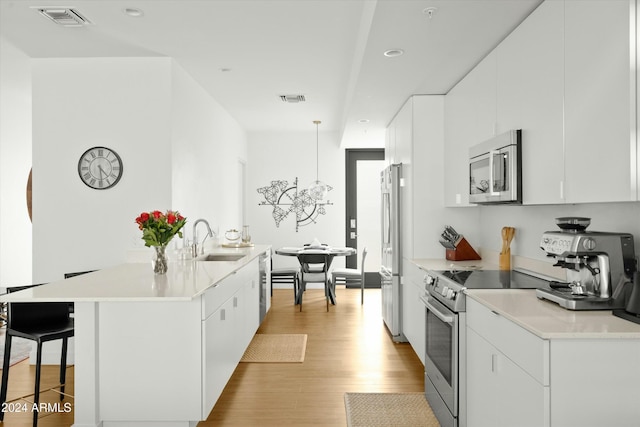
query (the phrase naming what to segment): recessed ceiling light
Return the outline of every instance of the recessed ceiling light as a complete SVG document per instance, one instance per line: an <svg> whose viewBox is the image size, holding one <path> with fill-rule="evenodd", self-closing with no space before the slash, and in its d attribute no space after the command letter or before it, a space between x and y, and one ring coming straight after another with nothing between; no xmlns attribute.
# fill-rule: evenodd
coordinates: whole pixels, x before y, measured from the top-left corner
<svg viewBox="0 0 640 427"><path fill-rule="evenodd" d="M400 49L391 49L384 52L384 56L389 57L396 57L400 56L404 54L404 50Z"/></svg>
<svg viewBox="0 0 640 427"><path fill-rule="evenodd" d="M427 7L423 11L422 10L423 14L427 15L430 20L436 13L438 9L437 7Z"/></svg>
<svg viewBox="0 0 640 427"><path fill-rule="evenodd" d="M365 124L370 122L370 120L368 119L361 119L357 121L359 122L357 123Z"/></svg>
<svg viewBox="0 0 640 427"><path fill-rule="evenodd" d="M223 72L230 72L233 70L230 68L220 68L220 71Z"/></svg>
<svg viewBox="0 0 640 427"><path fill-rule="evenodd" d="M144 12L140 9L136 8L126 8L122 11L127 15L133 17L140 17L144 16Z"/></svg>

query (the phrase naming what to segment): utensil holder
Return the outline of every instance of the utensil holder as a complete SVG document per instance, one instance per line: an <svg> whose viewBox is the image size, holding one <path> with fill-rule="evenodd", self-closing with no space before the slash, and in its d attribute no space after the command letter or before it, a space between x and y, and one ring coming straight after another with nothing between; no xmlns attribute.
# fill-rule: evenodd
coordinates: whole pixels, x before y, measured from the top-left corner
<svg viewBox="0 0 640 427"><path fill-rule="evenodd" d="M452 261L477 260L481 259L480 255L474 250L463 236L457 245L455 249L446 249L446 259Z"/></svg>

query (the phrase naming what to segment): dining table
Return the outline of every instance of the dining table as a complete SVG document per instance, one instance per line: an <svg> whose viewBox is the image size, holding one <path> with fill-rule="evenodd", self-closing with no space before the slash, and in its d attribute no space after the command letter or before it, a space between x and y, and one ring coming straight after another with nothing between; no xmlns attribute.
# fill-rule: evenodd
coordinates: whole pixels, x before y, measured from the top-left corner
<svg viewBox="0 0 640 427"><path fill-rule="evenodd" d="M328 245L307 245L303 246L298 246L282 247L275 250L275 254L286 256L298 256L299 254L310 253L328 254L328 264L327 269L329 269L334 257L339 256L348 256L356 254L356 249L349 247L335 247ZM330 283L328 287L331 304L335 305L336 299L335 290L333 284ZM296 294L296 298L295 305L300 304L302 299L302 290ZM331 282L330 274L328 280Z"/></svg>

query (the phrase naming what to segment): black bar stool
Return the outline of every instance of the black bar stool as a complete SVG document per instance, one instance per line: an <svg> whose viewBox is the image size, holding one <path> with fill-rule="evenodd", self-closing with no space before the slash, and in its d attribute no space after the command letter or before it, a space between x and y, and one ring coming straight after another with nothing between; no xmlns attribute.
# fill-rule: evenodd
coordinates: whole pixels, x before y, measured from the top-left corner
<svg viewBox="0 0 640 427"><path fill-rule="evenodd" d="M35 341L37 345L36 370L34 400L35 407L39 407L40 381L42 354L42 343L62 339L62 351L60 369L60 400L64 400L68 339L74 335L74 319L70 317L68 302L26 302L24 303L8 303L7 316L7 326L5 340L2 382L0 393L0 407L6 402L12 338L17 337ZM40 285L8 288L8 293L15 292ZM34 411L33 418L33 426L37 427L38 417L38 411ZM0 411L0 421L4 420L4 412Z"/></svg>

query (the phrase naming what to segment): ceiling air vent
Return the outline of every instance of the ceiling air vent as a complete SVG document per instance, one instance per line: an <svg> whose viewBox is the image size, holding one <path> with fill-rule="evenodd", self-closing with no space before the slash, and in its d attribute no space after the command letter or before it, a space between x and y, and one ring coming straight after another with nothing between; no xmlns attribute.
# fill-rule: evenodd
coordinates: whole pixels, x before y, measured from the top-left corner
<svg viewBox="0 0 640 427"><path fill-rule="evenodd" d="M306 100L304 95L281 95L280 98L283 102L290 103L294 103L303 102Z"/></svg>
<svg viewBox="0 0 640 427"><path fill-rule="evenodd" d="M91 24L91 22L74 9L66 8L39 8L38 11L43 15L58 24L67 27L78 27Z"/></svg>

